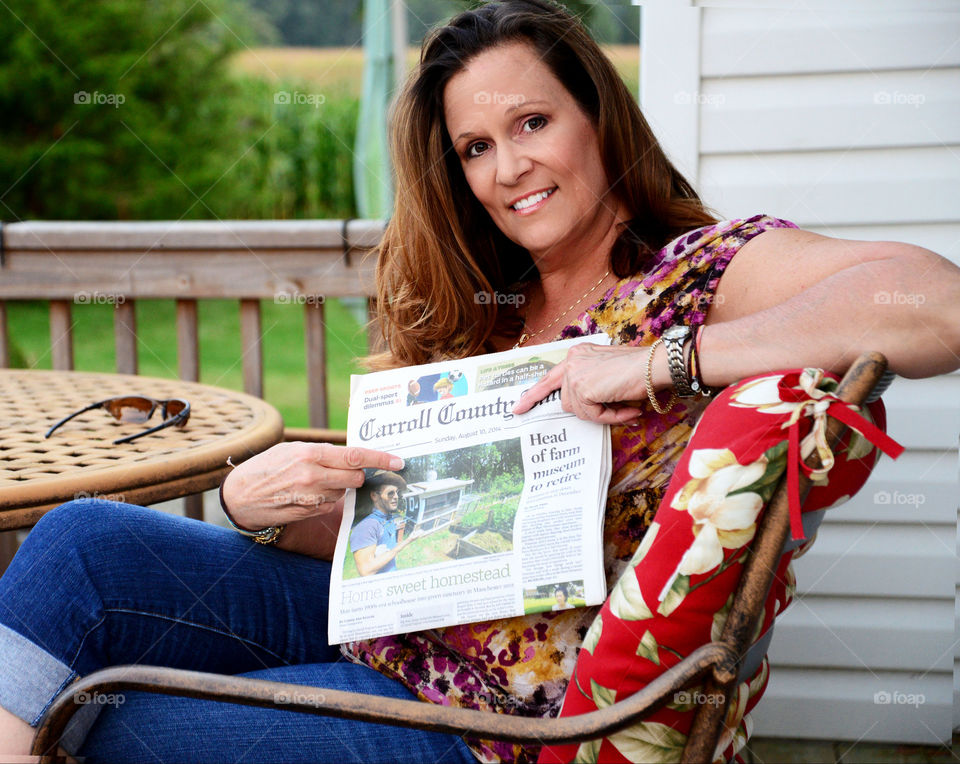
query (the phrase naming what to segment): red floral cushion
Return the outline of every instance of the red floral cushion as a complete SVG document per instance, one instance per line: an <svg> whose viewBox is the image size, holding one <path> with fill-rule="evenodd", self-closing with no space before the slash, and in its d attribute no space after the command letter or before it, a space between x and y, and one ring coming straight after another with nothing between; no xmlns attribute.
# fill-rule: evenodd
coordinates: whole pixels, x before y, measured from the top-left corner
<svg viewBox="0 0 960 764"><path fill-rule="evenodd" d="M792 458L791 474L802 468L798 456L818 450L825 469L811 475L815 483L803 508L804 513L838 505L853 496L866 481L880 454L866 435L894 457L902 450L873 425L885 426L884 408L878 400L858 413L831 395L837 378L811 368L749 378L727 388L706 408L676 469L656 515L627 569L623 572L585 637L560 715L565 717L589 712L627 698L703 644L718 639L762 512ZM545 747L538 761L678 762L695 712L698 690L682 692L644 721L598 741ZM716 757L727 762L734 758L749 736L749 719L743 719L763 695L768 674L766 660L733 693ZM782 556L756 635L764 634L792 597L791 549ZM831 454L822 435L828 406L832 415L854 424ZM792 504L793 537L802 537L798 502Z"/></svg>

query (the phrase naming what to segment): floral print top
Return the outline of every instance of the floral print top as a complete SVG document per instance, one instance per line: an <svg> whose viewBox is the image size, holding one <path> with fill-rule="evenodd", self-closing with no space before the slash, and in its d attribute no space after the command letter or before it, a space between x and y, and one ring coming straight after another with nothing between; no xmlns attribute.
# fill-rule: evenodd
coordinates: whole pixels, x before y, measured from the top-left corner
<svg viewBox="0 0 960 764"><path fill-rule="evenodd" d="M584 637L600 608L583 607L343 644L344 656L402 682L423 701L528 716L554 716L558 713ZM684 323L694 328L703 323L724 269L742 245L769 228L796 228L791 222L760 215L745 219L730 220L692 230L666 245L653 257L647 273L623 279L561 332L563 338L606 332L616 344L650 346L668 326ZM664 416L649 407L640 425L611 427L613 467L604 520L604 562L608 587L614 583L635 552L653 518L676 465L707 402L697 399L683 400ZM470 747L481 761L535 762L540 747L468 738Z"/></svg>

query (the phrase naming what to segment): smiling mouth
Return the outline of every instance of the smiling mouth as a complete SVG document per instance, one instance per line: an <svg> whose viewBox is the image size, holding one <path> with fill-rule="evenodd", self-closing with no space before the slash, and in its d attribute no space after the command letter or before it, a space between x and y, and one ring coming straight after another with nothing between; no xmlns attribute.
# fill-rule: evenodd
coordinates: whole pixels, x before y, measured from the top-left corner
<svg viewBox="0 0 960 764"><path fill-rule="evenodd" d="M557 186L552 188L532 194L522 199L511 205L511 209L518 212L522 212L540 204L552 195L557 190Z"/></svg>

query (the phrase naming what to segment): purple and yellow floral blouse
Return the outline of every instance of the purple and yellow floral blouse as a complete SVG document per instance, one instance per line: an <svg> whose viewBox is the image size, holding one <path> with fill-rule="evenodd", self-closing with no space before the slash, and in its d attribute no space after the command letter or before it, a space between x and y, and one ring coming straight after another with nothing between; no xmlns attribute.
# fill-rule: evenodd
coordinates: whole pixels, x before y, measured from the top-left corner
<svg viewBox="0 0 960 764"><path fill-rule="evenodd" d="M599 608L587 607L348 643L342 646L344 656L400 681L425 702L545 718L558 713L584 637ZM725 268L742 245L769 228L797 228L789 222L759 214L751 218L725 221L688 232L666 245L653 257L648 273L623 279L561 332L563 338L606 332L616 344L643 346L652 344L668 326L681 323L694 327L703 323ZM611 427L613 467L604 520L604 562L608 585L614 583L642 540L706 401L683 400L667 414L659 415L650 406L639 426ZM540 746L467 739L480 761L534 762Z"/></svg>

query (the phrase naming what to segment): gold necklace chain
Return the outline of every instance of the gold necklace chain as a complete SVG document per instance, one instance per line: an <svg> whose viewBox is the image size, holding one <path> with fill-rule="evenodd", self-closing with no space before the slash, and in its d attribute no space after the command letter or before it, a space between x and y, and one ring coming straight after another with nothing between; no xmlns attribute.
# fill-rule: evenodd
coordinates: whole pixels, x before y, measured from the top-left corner
<svg viewBox="0 0 960 764"><path fill-rule="evenodd" d="M526 332L526 322L525 317L521 335L514 346L514 350L520 347L528 340L538 336L552 327L598 288L603 281L610 275L609 269L594 285L563 312L558 315L551 323L537 331L532 333Z"/></svg>

